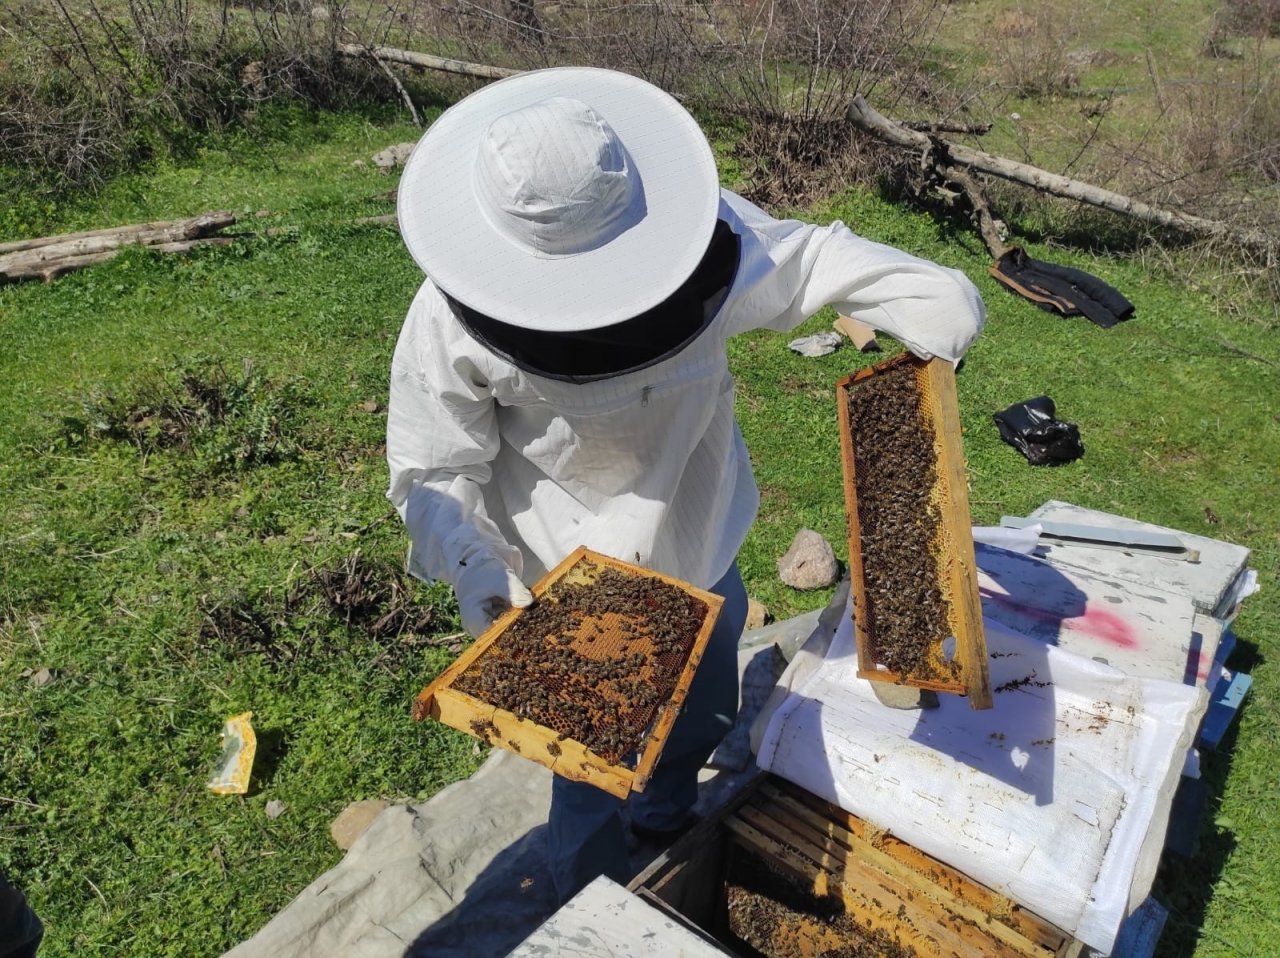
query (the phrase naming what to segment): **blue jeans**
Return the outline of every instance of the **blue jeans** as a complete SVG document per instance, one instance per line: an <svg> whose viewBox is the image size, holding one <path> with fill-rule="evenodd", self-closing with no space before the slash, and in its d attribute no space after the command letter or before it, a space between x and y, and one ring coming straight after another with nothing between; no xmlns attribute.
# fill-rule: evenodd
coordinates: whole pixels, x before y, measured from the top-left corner
<svg viewBox="0 0 1280 958"><path fill-rule="evenodd" d="M711 591L726 599L692 682L684 705L673 727L661 757L645 791L623 801L588 784L554 777L549 818L549 860L556 892L561 904L601 873L624 885L631 877L622 811L625 804L634 823L659 831L679 826L697 800L697 773L733 724L738 708L737 648L747 613L747 594L735 563Z"/></svg>

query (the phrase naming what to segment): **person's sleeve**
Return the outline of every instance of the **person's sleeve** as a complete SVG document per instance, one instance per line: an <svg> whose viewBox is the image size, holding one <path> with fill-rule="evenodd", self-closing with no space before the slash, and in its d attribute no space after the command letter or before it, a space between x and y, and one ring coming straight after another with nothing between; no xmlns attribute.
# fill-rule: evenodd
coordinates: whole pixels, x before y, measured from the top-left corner
<svg viewBox="0 0 1280 958"><path fill-rule="evenodd" d="M734 207L760 244L761 276L752 293L750 306L738 331L760 327L783 331L791 329L827 305L897 339L918 356L959 360L982 329L986 312L977 289L963 273L857 236L840 221L821 227L790 220L777 220L738 197Z"/></svg>
<svg viewBox="0 0 1280 958"><path fill-rule="evenodd" d="M497 558L518 576L523 569L519 550L508 544L485 510L482 487L489 481L499 442L495 405L487 381L465 350L450 350L441 332L443 319L432 311L448 308L421 293L411 308L398 341L392 363L387 428L387 455L390 473L388 496L403 520L410 540L409 572L424 580L443 580L456 585L462 568Z"/></svg>

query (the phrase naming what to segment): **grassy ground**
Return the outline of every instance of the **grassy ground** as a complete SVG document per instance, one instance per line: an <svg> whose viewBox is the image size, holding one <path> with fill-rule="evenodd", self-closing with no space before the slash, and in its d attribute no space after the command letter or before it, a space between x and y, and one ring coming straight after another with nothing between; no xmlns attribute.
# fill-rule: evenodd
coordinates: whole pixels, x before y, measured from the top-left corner
<svg viewBox="0 0 1280 958"><path fill-rule="evenodd" d="M0 865L24 888L48 925L48 955L212 955L250 934L338 856L326 824L354 798L421 798L474 769L481 757L466 736L408 721L408 700L451 656L431 640L456 630L456 610L442 589L405 587L423 619L371 638L381 617L406 611L394 572L404 541L385 504L381 438L389 352L419 276L392 229L339 224L387 208L377 197L395 183L351 162L415 132L372 116L316 119L293 113L271 143L223 142L194 162L120 180L102 197L64 205L19 198L1 224L5 237L184 215L212 208L272 211L262 225L294 225L292 233L178 259L135 253L51 284L0 288L0 837ZM856 192L811 215L843 218L864 234L966 270L987 297L991 319L958 380L977 522L1028 511L1051 496L1250 545L1265 588L1239 618L1240 660L1257 679L1238 731L1205 765L1215 796L1195 863L1163 872L1158 891L1173 911L1161 955L1268 955L1280 927L1280 814L1271 752L1277 729L1278 513L1273 494L1280 430L1275 404L1280 356L1275 327L1206 289L1138 263L1028 245L1032 252L1098 272L1136 301L1137 319L1109 332L1039 312L989 281L980 244L964 231ZM763 511L740 560L750 589L782 617L824 603L826 592L799 594L775 583L774 563L799 527L819 529L845 553L832 382L870 360L847 350L813 361L788 352L785 336L758 334L734 342L741 419L763 489ZM990 413L1045 391L1082 430L1087 457L1062 469L1034 470L998 439ZM250 708L264 743L253 795L221 799L205 791L223 717ZM820 314L801 332L827 328L832 317ZM270 799L287 806L278 819L264 815Z"/></svg>

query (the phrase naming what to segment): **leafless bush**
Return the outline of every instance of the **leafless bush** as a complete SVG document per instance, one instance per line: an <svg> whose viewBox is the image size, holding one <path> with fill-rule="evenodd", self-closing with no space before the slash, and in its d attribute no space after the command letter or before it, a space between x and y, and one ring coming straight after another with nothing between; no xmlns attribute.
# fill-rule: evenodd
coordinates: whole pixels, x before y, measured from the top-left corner
<svg viewBox="0 0 1280 958"><path fill-rule="evenodd" d="M1280 34L1280 0L1227 0L1225 11L1225 26L1235 33L1257 37L1274 37Z"/></svg>
<svg viewBox="0 0 1280 958"><path fill-rule="evenodd" d="M998 40L996 56L1000 78L1004 87L1019 96L1040 96L1067 93L1079 85L1078 69L1072 59L1071 46L1079 37L1078 12L1073 6L1050 4L1036 4L1029 9L1017 8L1007 11L996 18L992 28Z"/></svg>
<svg viewBox="0 0 1280 958"><path fill-rule="evenodd" d="M333 39L345 26L345 9L340 5L319 10L287 0L264 0L242 7L229 0L126 0L108 5L107 0L8 0L0 5L0 34L7 69L0 76L0 162L39 178L60 177L75 183L91 181L134 159L185 142L191 135L246 117L263 100L284 97L325 104L345 103L371 82L382 83L364 65L333 56Z"/></svg>
<svg viewBox="0 0 1280 958"><path fill-rule="evenodd" d="M406 43L417 49L518 68L565 64L587 64L622 70L645 78L682 98L692 108L720 123L737 156L747 193L764 202L797 203L843 185L851 172L864 169L882 154L856 145L841 117L854 93L876 90L890 102L932 88L922 69L921 49L940 20L943 0L649 0L642 2L575 0L536 6L524 0L422 0L406 9L401 19L380 21L380 31L365 42Z"/></svg>

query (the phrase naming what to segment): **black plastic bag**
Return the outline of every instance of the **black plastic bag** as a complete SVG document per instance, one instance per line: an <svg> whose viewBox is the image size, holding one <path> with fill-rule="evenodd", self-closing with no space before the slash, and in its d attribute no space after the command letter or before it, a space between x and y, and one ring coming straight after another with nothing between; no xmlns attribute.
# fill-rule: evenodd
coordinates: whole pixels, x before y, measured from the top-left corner
<svg viewBox="0 0 1280 958"><path fill-rule="evenodd" d="M1085 454L1076 424L1059 420L1055 416L1055 403L1046 394L1011 406L993 416L1003 439L1021 452L1031 465L1060 465L1074 461Z"/></svg>

